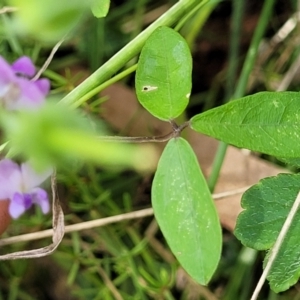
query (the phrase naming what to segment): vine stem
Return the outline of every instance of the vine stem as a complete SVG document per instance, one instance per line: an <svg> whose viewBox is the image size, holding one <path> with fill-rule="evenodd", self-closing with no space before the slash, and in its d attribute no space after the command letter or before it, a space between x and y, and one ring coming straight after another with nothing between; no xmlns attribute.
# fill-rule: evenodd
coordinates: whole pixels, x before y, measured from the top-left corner
<svg viewBox="0 0 300 300"><path fill-rule="evenodd" d="M287 233L298 210L300 206L300 192L299 192L287 217L286 221L285 221L276 241L274 245L271 250L269 259L257 285L250 300L256 300L263 285L269 273L278 253L280 248Z"/></svg>
<svg viewBox="0 0 300 300"><path fill-rule="evenodd" d="M172 138L174 138L178 137L183 130L190 125L189 121L186 122L179 126L176 124L174 120L171 120L170 122L172 126L172 132L169 133L163 136L142 137L133 137L113 136L99 136L98 139L104 141L116 142L131 143L140 143L159 142L164 142L168 141Z"/></svg>
<svg viewBox="0 0 300 300"><path fill-rule="evenodd" d="M179 20L186 14L187 14L195 7L199 5L199 0L181 0L177 3L164 14L154 22L146 29L138 35L138 36L125 46L117 53L90 76L60 101L60 104L71 105L99 85L109 79L120 70L123 66L140 52L146 40L154 30L160 26L171 26ZM208 0L200 0L204 4L208 2Z"/></svg>

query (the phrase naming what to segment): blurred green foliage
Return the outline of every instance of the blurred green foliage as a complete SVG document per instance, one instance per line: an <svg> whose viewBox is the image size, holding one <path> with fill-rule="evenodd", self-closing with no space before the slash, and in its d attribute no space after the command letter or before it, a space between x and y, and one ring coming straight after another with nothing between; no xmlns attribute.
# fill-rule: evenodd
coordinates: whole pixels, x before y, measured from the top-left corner
<svg viewBox="0 0 300 300"><path fill-rule="evenodd" d="M223 235L224 239L222 260L216 273L208 288L197 285L179 269L153 219L147 218L121 222L109 226L66 234L62 243L56 252L49 257L33 260L1 261L0 276L0 300L67 299L199 299L248 299L256 279L256 275L261 272L261 258L241 247L231 233L225 231ZM59 97L73 89L77 82L85 76L79 72L74 78L71 68L79 66L88 66L92 72L108 59L150 23L146 18L158 9L173 5L176 1L133 0L123 1L111 1L111 10L105 19L95 19L89 10L88 1L74 1L74 11L62 18L58 17L58 28L48 28L47 22L56 18L53 11L48 11L46 16L37 9L46 4L50 6L57 1L18 1L24 8L19 18L36 37L52 41L51 45L27 36L20 36L15 33L11 14L2 14L0 22L0 54L11 61L23 54L29 55L40 67L48 56L53 45L53 40L62 37L83 15L82 21L68 37L44 74L52 80L52 93ZM62 163L58 171L59 192L66 217L66 224L72 224L120 214L150 206L150 192L151 176L144 176L132 171L119 171L100 168L91 163L84 164L77 161L70 164ZM298 46L291 40L286 41L277 52L261 66L260 75L256 78L264 78L254 88L271 86L292 63ZM38 210L23 216L12 224L3 238L10 236L47 229L51 226L50 216L44 216ZM215 73L208 88L193 95L193 105L208 107L220 101L220 93L225 85L226 73L224 69ZM202 27L199 16L182 28L185 33L193 32L193 38L188 42L194 44L195 39L209 37L208 41L217 40L223 42L223 36L212 27L204 28L203 32L198 32ZM50 239L23 243L1 247L1 254L20 250L37 248L49 244ZM299 294L295 288L280 295L274 295L266 286L260 299L274 299L278 300L299 299ZM101 110L101 99L95 97L83 106L85 112L92 112L96 118ZM205 57L209 65L204 60L200 62L202 70L214 71L212 63L219 59L218 52L215 57ZM225 11L228 3L222 2L215 7L214 21ZM200 44L195 44L194 51L201 50ZM279 66L283 56L290 58ZM66 21L70 22L70 27L60 26ZM297 1L289 1L295 10ZM285 52L289 45L294 45L290 52ZM275 63L278 67L275 72L271 72ZM26 136L20 136L20 141L26 140ZM82 8L86 10L84 19ZM201 77L199 81L204 81L206 77Z"/></svg>

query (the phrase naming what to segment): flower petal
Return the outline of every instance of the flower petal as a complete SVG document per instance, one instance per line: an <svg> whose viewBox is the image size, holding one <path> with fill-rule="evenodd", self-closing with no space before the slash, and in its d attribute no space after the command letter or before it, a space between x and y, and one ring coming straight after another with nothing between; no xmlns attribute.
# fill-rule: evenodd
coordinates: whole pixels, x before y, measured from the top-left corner
<svg viewBox="0 0 300 300"><path fill-rule="evenodd" d="M20 88L17 83L17 78L14 73L10 65L0 56L0 104L6 108L12 103L16 102L20 95Z"/></svg>
<svg viewBox="0 0 300 300"><path fill-rule="evenodd" d="M50 90L50 81L48 80L49 79L44 78L40 79L34 82L34 83L36 86L45 97L49 92Z"/></svg>
<svg viewBox="0 0 300 300"><path fill-rule="evenodd" d="M43 105L45 101L45 97L41 90L40 90L38 86L36 86L35 82L30 81L25 78L21 78L16 79L18 80L18 86L20 87L21 91L20 96L16 102L13 109L18 109L16 110L25 109L29 109L31 110L40 108L42 104Z"/></svg>
<svg viewBox="0 0 300 300"><path fill-rule="evenodd" d="M40 206L41 209L44 214L48 213L50 209L50 206L47 192L44 190L40 188L37 188L33 189L31 194L32 198L32 202Z"/></svg>
<svg viewBox="0 0 300 300"><path fill-rule="evenodd" d="M6 86L6 85L15 80L16 77L14 72L9 64L0 56L0 95L2 95L2 93L1 91L4 85Z"/></svg>
<svg viewBox="0 0 300 300"><path fill-rule="evenodd" d="M1 200L9 198L13 198L12 197L15 192L21 192L22 188L22 176L20 167L15 163L9 159L5 159L0 161L0 198Z"/></svg>
<svg viewBox="0 0 300 300"><path fill-rule="evenodd" d="M45 98L50 89L50 81L44 78L36 81L31 81L30 79L35 73L35 67L29 57L24 56L15 61L11 67L0 55L0 105L9 110L32 109L39 108L45 102Z"/></svg>
<svg viewBox="0 0 300 300"><path fill-rule="evenodd" d="M17 218L21 215L28 209L31 207L33 202L32 203L31 195L27 194L15 193L12 198L10 204L9 208L9 212L12 218L16 219Z"/></svg>
<svg viewBox="0 0 300 300"><path fill-rule="evenodd" d="M34 76L35 72L35 67L30 58L26 56L22 56L13 63L11 67L14 72L26 75L30 77Z"/></svg>
<svg viewBox="0 0 300 300"><path fill-rule="evenodd" d="M53 173L53 169L51 168L48 169L42 172L37 172L33 169L29 163L30 162L28 162L21 164L22 181L23 181L24 192L29 192L34 188L38 186L48 178Z"/></svg>

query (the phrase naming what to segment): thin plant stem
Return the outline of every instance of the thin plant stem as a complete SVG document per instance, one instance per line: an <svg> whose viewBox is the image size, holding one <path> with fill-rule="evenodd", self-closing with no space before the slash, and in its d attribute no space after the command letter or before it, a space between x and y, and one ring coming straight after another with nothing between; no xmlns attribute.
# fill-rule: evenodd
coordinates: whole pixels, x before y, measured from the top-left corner
<svg viewBox="0 0 300 300"><path fill-rule="evenodd" d="M242 26L237 25L242 23L244 15L245 5L245 1L235 0L233 2L234 8L231 22L230 27L231 25L230 45L229 54L229 63L227 75L226 86L226 102L230 99L233 94L238 72L238 61L240 46L240 42L242 31Z"/></svg>
<svg viewBox="0 0 300 300"><path fill-rule="evenodd" d="M300 192L299 192L287 217L280 232L274 245L270 251L270 255L267 263L258 283L256 287L250 300L256 300L263 285L269 273L278 253L280 248L289 229L296 214L299 209L300 205Z"/></svg>
<svg viewBox="0 0 300 300"><path fill-rule="evenodd" d="M106 88L114 83L119 81L135 71L137 67L137 64L134 65L121 72L115 76L105 82L97 87L93 89L78 100L69 107L73 108L76 108L94 96L102 91Z"/></svg>
<svg viewBox="0 0 300 300"><path fill-rule="evenodd" d="M75 232L83 230L91 229L96 227L100 227L119 222L151 216L154 214L152 207L144 209L127 213L113 216L105 218L98 219L65 226L64 231L66 233ZM17 236L0 239L0 247L21 242L25 242L50 237L53 235L53 229L49 229L37 232L25 234ZM213 194L212 196L214 200L219 200L227 198L227 197L240 194L249 189L249 186L229 191L222 192L217 194Z"/></svg>
<svg viewBox="0 0 300 300"><path fill-rule="evenodd" d="M230 49L229 50L229 62L227 78L226 85L226 101L228 101L233 94L234 90L234 85L236 80L237 72L237 64L239 53L240 42L241 32L241 26L239 25L242 21L244 13L245 1L243 0L233 0L233 13L231 21ZM220 142L212 165L212 170L210 175L208 179L208 186L211 191L213 191L217 182L227 150L227 146L224 142Z"/></svg>
<svg viewBox="0 0 300 300"><path fill-rule="evenodd" d="M205 5L192 20L191 24L189 28L188 32L185 37L190 49L193 49L194 44L195 46L195 41L201 29L209 16L215 7L215 6L219 4L220 0L216 1L211 1Z"/></svg>
<svg viewBox="0 0 300 300"><path fill-rule="evenodd" d="M273 9L274 3L275 5L276 0L268 0L264 1L264 5L252 40L249 48L247 54L238 83L238 84L233 97L234 99L238 98L243 97L246 91L247 83L257 56L259 46L264 34L270 19ZM239 0L235 0L238 2Z"/></svg>
<svg viewBox="0 0 300 300"><path fill-rule="evenodd" d="M143 137L133 137L113 136L99 136L98 139L102 141L118 142L129 143L140 143L165 142L169 140L174 137L174 133L172 130L172 132L168 134L163 136Z"/></svg>
<svg viewBox="0 0 300 300"><path fill-rule="evenodd" d="M261 15L255 31L249 48L246 57L245 62L243 66L241 74L238 81L237 87L233 95L233 100L244 96L246 90L247 84L249 77L254 65L257 55L259 46L267 26L274 6L275 0L268 0L263 2L264 3ZM223 163L226 153L228 145L222 142L220 143L218 148L216 157L213 163L211 174L208 180L208 185L211 191L213 191L215 186ZM245 0L235 0L234 2L236 9L240 9L241 1L245 5ZM230 57L230 61L229 64L236 64L233 57ZM239 18L232 18L237 22ZM240 27L240 24L233 24L236 26ZM242 11L238 12L235 13L242 13Z"/></svg>
<svg viewBox="0 0 300 300"><path fill-rule="evenodd" d="M52 60L55 54L63 42L64 42L64 38L62 38L53 48L49 56L42 67L31 80L32 81L36 81L48 67Z"/></svg>
<svg viewBox="0 0 300 300"><path fill-rule="evenodd" d="M229 145L223 142L220 142L217 149L212 165L211 172L207 180L207 183L209 188L211 192L213 192L216 184L219 177L220 172L224 161L228 146Z"/></svg>
<svg viewBox="0 0 300 300"><path fill-rule="evenodd" d="M188 13L181 19L180 20L174 29L177 31L179 31L187 21L189 19L202 7L205 5L206 5L206 1L202 2L198 2L200 3L192 9L190 9L192 10Z"/></svg>
<svg viewBox="0 0 300 300"><path fill-rule="evenodd" d="M152 32L160 26L171 26L192 10L195 6L199 5L199 0L182 0L177 3L158 19L154 22L146 29L138 35L138 36L125 46L117 53L90 76L59 102L70 106L81 98L87 93L99 85L103 83L120 70L123 66L140 52L145 42ZM208 0L203 0L200 2L206 3Z"/></svg>
<svg viewBox="0 0 300 300"><path fill-rule="evenodd" d="M173 131L163 136L143 137L133 137L113 136L98 136L99 140L106 141L114 142L133 143L140 143L159 142L165 142L171 139L172 138L178 137L183 130L187 127L189 126L189 121L186 122L179 126L173 121L171 121L171 123Z"/></svg>

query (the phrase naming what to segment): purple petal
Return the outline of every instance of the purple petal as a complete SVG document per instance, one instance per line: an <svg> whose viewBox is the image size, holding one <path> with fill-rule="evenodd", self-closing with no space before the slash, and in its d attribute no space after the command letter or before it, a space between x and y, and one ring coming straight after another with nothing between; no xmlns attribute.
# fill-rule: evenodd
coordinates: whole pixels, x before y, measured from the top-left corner
<svg viewBox="0 0 300 300"><path fill-rule="evenodd" d="M4 107L6 107L6 103L8 102L14 101L19 97L20 93L20 87L19 89L17 82L16 84L17 79L10 65L0 56L0 104L4 105Z"/></svg>
<svg viewBox="0 0 300 300"><path fill-rule="evenodd" d="M16 77L14 72L9 64L0 56L0 91L2 90L3 85L6 85L15 80ZM0 96L2 93L0 92Z"/></svg>
<svg viewBox="0 0 300 300"><path fill-rule="evenodd" d="M40 79L34 82L34 83L36 86L41 92L45 97L49 92L50 90L50 81L48 79L44 78L43 78L41 79Z"/></svg>
<svg viewBox="0 0 300 300"><path fill-rule="evenodd" d="M35 72L35 68L29 57L24 56L15 61L11 67L0 55L0 105L9 110L32 109L36 109L45 103L45 96L49 93L50 87L50 83L48 79L40 79L34 82L25 77L29 77L33 76ZM18 73L26 76L18 76Z"/></svg>
<svg viewBox="0 0 300 300"><path fill-rule="evenodd" d="M36 172L36 171L32 169L31 165L27 162L22 164L21 165L21 172L22 176L23 188L25 192L29 192L33 189L38 186L48 178L53 173L53 169L52 168L48 168L48 169L42 172Z"/></svg>
<svg viewBox="0 0 300 300"><path fill-rule="evenodd" d="M48 196L46 191L40 188L37 188L33 189L31 194L32 198L32 202L40 206L41 209L44 214L48 213L50 209L50 206Z"/></svg>
<svg viewBox="0 0 300 300"><path fill-rule="evenodd" d="M30 194L27 194L15 193L12 198L10 204L9 208L9 212L12 218L16 219L17 218L21 215L28 209L32 206L32 198Z"/></svg>
<svg viewBox="0 0 300 300"><path fill-rule="evenodd" d="M18 73L26 75L30 77L34 76L35 72L35 67L30 58L26 56L23 56L16 60L12 65L12 70L16 73Z"/></svg>
<svg viewBox="0 0 300 300"><path fill-rule="evenodd" d="M20 167L15 163L9 159L5 159L0 161L0 198L1 200L11 198L15 192L21 192L22 186L22 176Z"/></svg>
<svg viewBox="0 0 300 300"><path fill-rule="evenodd" d="M42 105L44 104L45 100L45 98L43 94L39 88L37 87L35 83L28 80L24 78L18 78L18 84L21 90L21 94L17 101L15 103L13 107L13 109L18 109L16 110L25 109L37 109Z"/></svg>

